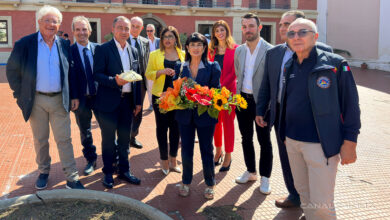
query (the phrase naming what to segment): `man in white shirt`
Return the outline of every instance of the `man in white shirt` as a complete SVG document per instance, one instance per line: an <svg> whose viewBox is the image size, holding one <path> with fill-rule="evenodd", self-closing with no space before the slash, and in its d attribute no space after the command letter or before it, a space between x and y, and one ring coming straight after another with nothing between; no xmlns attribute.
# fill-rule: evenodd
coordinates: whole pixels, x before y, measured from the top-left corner
<svg viewBox="0 0 390 220"><path fill-rule="evenodd" d="M273 46L260 37L260 33L262 26L259 18L255 15L250 13L243 16L242 21L242 29L246 42L236 49L234 62L237 79L237 93L242 95L246 100L248 104L247 109L236 110L240 132L242 136L242 144L245 162L247 169L243 174L236 179L236 183L244 183L257 180L255 152L253 141L254 125L256 129L257 138L261 147L260 164L260 171L261 179L260 192L268 195L271 191L269 184L269 180L272 169L272 145L270 139L270 131L267 127L263 128L255 124L257 95L260 87L264 72L264 64L265 54Z"/></svg>
<svg viewBox="0 0 390 220"><path fill-rule="evenodd" d="M94 59L94 79L99 83L99 88L97 92L95 106L98 116L97 118L101 129L102 143L103 172L104 174L103 185L107 188L112 188L114 183L113 176L114 171L113 164L115 156L118 155L119 159L118 168L119 178L132 184L139 185L141 181L131 174L128 158L128 149L130 141L130 134L132 117L140 114L141 108L141 94L140 81L130 83L118 77L118 75L127 70L132 70L139 73L139 67L138 56L135 48L130 46L127 40L130 35L130 20L122 15L114 19L112 31L113 31L114 37L111 41L96 47Z"/></svg>
<svg viewBox="0 0 390 220"><path fill-rule="evenodd" d="M150 49L150 53L151 52L160 48L159 46L160 42L160 38L156 37L155 34L155 26L152 24L148 24L146 27L146 32L148 37ZM151 80L147 80L147 90L149 102L150 103L149 106L148 111L153 111L152 95L151 91L153 86L153 81Z"/></svg>

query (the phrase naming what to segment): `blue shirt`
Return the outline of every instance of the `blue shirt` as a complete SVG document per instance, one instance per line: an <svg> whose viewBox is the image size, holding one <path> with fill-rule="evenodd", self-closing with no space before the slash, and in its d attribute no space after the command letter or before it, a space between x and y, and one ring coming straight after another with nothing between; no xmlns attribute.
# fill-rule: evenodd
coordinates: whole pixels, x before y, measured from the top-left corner
<svg viewBox="0 0 390 220"><path fill-rule="evenodd" d="M293 55L293 63L292 68L287 76L286 83L287 83L286 88L286 136L292 139L305 142L320 143L315 123L308 90L308 77L316 63L316 59L317 55L316 51L316 47L314 47L308 58L304 59L300 65L296 54Z"/></svg>
<svg viewBox="0 0 390 220"><path fill-rule="evenodd" d="M92 72L93 72L93 57L91 47L90 41L86 46L84 46L76 42L80 57L83 64L84 70L86 70L85 64L84 57L83 49L86 48L88 49L86 53L87 53L87 56L89 59L90 64ZM86 90L86 94L90 95L88 86L87 84ZM88 85L88 82L87 83Z"/></svg>
<svg viewBox="0 0 390 220"><path fill-rule="evenodd" d="M37 74L36 87L36 91L45 92L49 93L50 92L60 92L62 88L61 83L60 63L60 59L57 46L57 42L58 40L56 35L55 40L51 49L49 47L44 40L40 32L38 32L38 45L37 68Z"/></svg>

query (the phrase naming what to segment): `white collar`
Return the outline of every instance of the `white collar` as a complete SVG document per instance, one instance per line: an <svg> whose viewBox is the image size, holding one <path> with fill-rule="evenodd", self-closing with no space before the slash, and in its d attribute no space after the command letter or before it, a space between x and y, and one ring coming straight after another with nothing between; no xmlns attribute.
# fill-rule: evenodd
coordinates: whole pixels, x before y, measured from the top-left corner
<svg viewBox="0 0 390 220"><path fill-rule="evenodd" d="M129 45L127 41L126 40L126 44L125 48L122 49L122 48L119 42L117 41L116 40L114 36L114 40L116 45L118 49L123 50L124 50L129 47Z"/></svg>

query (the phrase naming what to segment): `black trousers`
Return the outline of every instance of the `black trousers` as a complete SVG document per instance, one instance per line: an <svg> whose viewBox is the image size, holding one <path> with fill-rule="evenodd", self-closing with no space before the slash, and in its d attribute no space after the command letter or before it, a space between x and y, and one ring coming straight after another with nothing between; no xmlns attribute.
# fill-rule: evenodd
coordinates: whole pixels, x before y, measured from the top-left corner
<svg viewBox="0 0 390 220"><path fill-rule="evenodd" d="M143 104L146 92L145 86L144 84L144 80L142 80L141 83L141 109L140 113L135 116L132 114L131 134L132 139L133 138L137 136L139 132L139 128L141 124L142 120Z"/></svg>
<svg viewBox="0 0 390 220"><path fill-rule="evenodd" d="M247 167L247 171L252 173L256 172L256 165L255 152L253 140L254 130L254 125L256 130L257 138L261 147L260 156L259 168L261 176L270 177L271 175L273 159L272 146L270 138L270 131L268 127L262 128L255 123L256 111L256 104L252 95L248 95L244 93L240 93L246 100L248 104L247 110L242 108L240 112L237 108L236 113L240 132L242 137L242 144L244 156L245 163Z"/></svg>
<svg viewBox="0 0 390 220"><path fill-rule="evenodd" d="M282 170L284 181L289 194L288 198L292 201L298 205L300 204L300 198L298 193L296 189L295 188L292 174L290 166L287 152L286 147L283 141L281 140L279 132L279 113L280 109L279 104L277 104L276 113L276 119L274 124L275 128L275 132L277 140L279 152L279 154Z"/></svg>
<svg viewBox="0 0 390 220"><path fill-rule="evenodd" d="M175 111L171 111L164 114L160 113L158 105L156 101L159 97L153 95L152 98L155 117L156 123L156 133L160 155L161 160L168 160L168 145L167 134L169 128L169 156L173 157L177 156L180 133L179 135L179 129L177 121L175 119Z"/></svg>
<svg viewBox="0 0 390 220"><path fill-rule="evenodd" d="M102 151L103 165L104 165L102 170L104 174L113 174L114 171L112 166L118 153L119 158L119 162L118 166L120 174L129 171L128 150L130 139L130 129L131 125L134 106L133 101L133 95L134 94L130 93L123 96L119 105L114 111L110 112L106 112L98 111L98 121L100 126L102 139ZM116 148L115 140L117 140L117 146Z"/></svg>
<svg viewBox="0 0 390 220"><path fill-rule="evenodd" d="M96 146L94 145L93 144L93 140L91 130L92 108L94 101L94 97L92 96L87 96L89 97L85 97L85 99L80 101L80 104L78 108L74 113L75 113L76 122L79 128L80 132L81 144L83 145L83 149L82 151L84 156L88 162L92 162L96 160L97 158L96 150Z"/></svg>

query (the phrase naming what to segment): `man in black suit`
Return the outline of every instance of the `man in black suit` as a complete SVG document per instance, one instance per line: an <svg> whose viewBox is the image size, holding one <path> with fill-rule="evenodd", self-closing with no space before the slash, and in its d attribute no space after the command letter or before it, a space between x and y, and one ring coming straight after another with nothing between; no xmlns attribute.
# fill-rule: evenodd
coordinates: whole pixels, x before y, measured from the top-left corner
<svg viewBox="0 0 390 220"><path fill-rule="evenodd" d="M274 124L275 126L275 131L277 139L283 175L286 187L289 193L287 197L276 200L275 205L280 208L300 207L300 202L299 195L295 188L292 175L285 144L281 140L277 121L278 117L277 117L279 110L280 98L283 78L280 76L283 72L284 66L286 63L292 56L294 52L292 51L287 43L283 43L276 46L268 51L265 60L265 67L263 80L259 92L256 113L256 122L260 127L268 126L270 130ZM279 33L283 42L287 42L287 31L290 24L298 18L305 18L305 14L301 11L294 10L286 12L283 14L279 24ZM326 51L332 52L332 48L325 44L317 43L317 47ZM268 125L263 119L268 112L270 112L270 121ZM267 111L269 107L272 111ZM277 102L273 102L272 100L277 100Z"/></svg>
<svg viewBox="0 0 390 220"><path fill-rule="evenodd" d="M95 51L96 43L89 42L89 38L92 30L89 22L87 18L83 16L78 16L73 18L72 27L73 34L77 41L71 47L72 58L70 75L69 77L70 91L72 95L72 110L75 113L76 121L80 131L81 143L83 146L83 154L87 162L87 164L84 170L84 174L87 175L91 174L94 170L96 166L96 158L97 160L96 148L93 144L93 140L91 130L92 108L94 104L97 88L94 81L92 69L93 67L93 55Z"/></svg>
<svg viewBox="0 0 390 220"><path fill-rule="evenodd" d="M101 129L102 143L103 171L104 174L103 185L108 188L112 188L114 183L113 176L114 171L113 166L113 161L118 153L119 161L118 166L119 178L133 184L139 185L141 181L130 173L130 169L127 150L129 146L132 117L140 114L141 108L141 94L140 82L130 83L120 78L117 75L127 70L133 70L139 73L139 59L137 49L129 45L127 41L130 35L130 20L122 15L114 19L112 31L114 38L110 41L100 46L97 46L95 50L93 74L96 82L98 82L98 88L95 102L95 106L98 116L97 118ZM117 141L117 146L114 142Z"/></svg>
<svg viewBox="0 0 390 220"><path fill-rule="evenodd" d="M36 189L43 189L47 187L48 179L50 170L51 158L49 152L49 144L50 124L56 142L61 163L67 180L66 187L69 188L84 189L83 185L80 183L73 152L73 147L71 141L71 134L69 110L70 104L68 79L70 55L69 44L64 40L56 35L62 20L62 15L58 9L51 6L43 6L37 13L37 20L39 27L39 32L24 37L16 42L7 64L6 72L8 81L15 97L18 105L22 111L25 121L29 120L33 135L34 145L38 167L39 175L35 185Z"/></svg>
<svg viewBox="0 0 390 220"><path fill-rule="evenodd" d="M128 40L129 44L137 49L139 57L139 73L143 76L143 81L141 81L141 106L143 106L145 95L147 88L147 80L145 76L145 72L149 58L149 54L150 50L149 45L149 40L139 35L144 27L142 18L138 17L132 17L131 20L131 32L130 37ZM140 115L133 116L133 120L131 128L131 133L130 146L136 148L140 149L143 147L140 142L136 140L136 136L137 136L139 132L139 128L142 121L142 114L138 114Z"/></svg>

